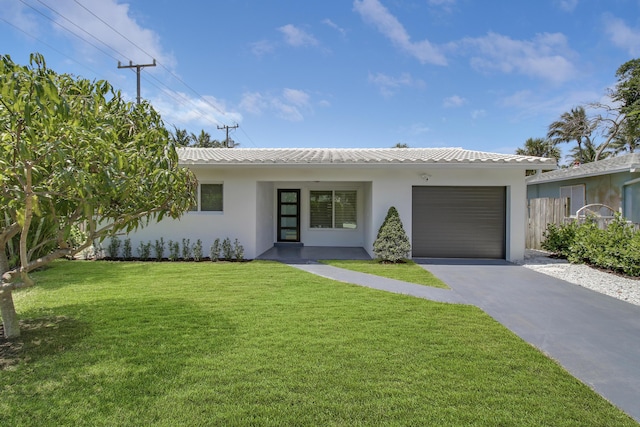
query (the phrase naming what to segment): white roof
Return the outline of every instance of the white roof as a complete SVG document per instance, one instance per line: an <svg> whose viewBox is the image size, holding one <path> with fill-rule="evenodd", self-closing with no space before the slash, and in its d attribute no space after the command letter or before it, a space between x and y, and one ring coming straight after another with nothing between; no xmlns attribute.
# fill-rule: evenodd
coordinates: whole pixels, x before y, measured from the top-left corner
<svg viewBox="0 0 640 427"><path fill-rule="evenodd" d="M356 149L338 148L202 148L179 147L177 151L180 163L184 165L344 165L425 165L440 165L498 166L502 165L527 169L538 169L542 166L555 165L555 159L465 150L461 148L360 148Z"/></svg>
<svg viewBox="0 0 640 427"><path fill-rule="evenodd" d="M547 182L552 182L578 178L583 178L591 176L596 176L622 172L636 172L640 171L640 153L632 153L607 159L556 170L531 176L527 178L527 184L535 184Z"/></svg>

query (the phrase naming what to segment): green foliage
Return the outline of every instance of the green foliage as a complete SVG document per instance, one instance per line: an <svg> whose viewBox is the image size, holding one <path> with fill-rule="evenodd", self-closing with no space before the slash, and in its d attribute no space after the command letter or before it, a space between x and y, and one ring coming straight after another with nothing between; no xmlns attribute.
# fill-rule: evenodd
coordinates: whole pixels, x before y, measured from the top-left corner
<svg viewBox="0 0 640 427"><path fill-rule="evenodd" d="M107 256L111 258L116 258L120 255L119 254L121 243L120 239L116 236L113 236L110 241L109 245L107 247Z"/></svg>
<svg viewBox="0 0 640 427"><path fill-rule="evenodd" d="M178 241L174 242L170 239L168 243L169 253L169 257L168 257L170 261L177 261L180 257L180 245Z"/></svg>
<svg viewBox="0 0 640 427"><path fill-rule="evenodd" d="M191 258L191 249L190 239L187 239L183 238L182 241L182 256L183 260L187 260Z"/></svg>
<svg viewBox="0 0 640 427"><path fill-rule="evenodd" d="M220 257L221 247L220 239L216 238L210 248L210 259L213 263L214 262L218 261Z"/></svg>
<svg viewBox="0 0 640 427"><path fill-rule="evenodd" d="M230 240L228 237L223 240L221 250L222 248L222 258L226 260L232 260L233 258L233 248Z"/></svg>
<svg viewBox="0 0 640 427"><path fill-rule="evenodd" d="M33 54L28 66L16 65L9 56L0 56L0 216L9 219L0 230L0 251L7 251L7 237L36 232L29 224L46 217L47 224L53 223L54 233L38 244L41 248L50 247L49 251L36 262L33 254L27 262L27 272L56 258L73 255L96 241L122 231L128 232L166 216L177 218L194 203L196 180L191 172L179 166L177 154L159 115L148 103L130 104L107 81L92 81L48 70L42 55ZM83 223L86 235L81 243L73 242L73 227ZM11 271L12 278L18 273Z"/></svg>
<svg viewBox="0 0 640 427"><path fill-rule="evenodd" d="M404 229L396 207L390 207L383 223L380 228L376 239L373 246L373 250L377 258L386 262L398 262L408 257L411 247L408 237Z"/></svg>
<svg viewBox="0 0 640 427"><path fill-rule="evenodd" d="M138 251L138 255L141 260L149 260L151 255L151 243L150 241L146 243L142 241L139 244L137 251Z"/></svg>
<svg viewBox="0 0 640 427"><path fill-rule="evenodd" d="M158 240L156 240L154 245L155 255L157 261L161 261L164 257L165 245L164 239L162 237Z"/></svg>
<svg viewBox="0 0 640 427"><path fill-rule="evenodd" d="M576 231L579 225L575 222L571 222L569 223L558 226L554 224L549 224L543 235L545 239L541 245L543 249L554 253L562 257L567 258L570 253L570 249L574 242Z"/></svg>
<svg viewBox="0 0 640 427"><path fill-rule="evenodd" d="M98 241L121 232L127 233L166 216L177 219L194 205L197 183L193 173L179 165L177 152L159 115L148 102L133 104L125 101L120 93L105 81L92 81L66 74L58 74L48 68L42 55L32 54L28 66L16 65L8 55L0 56L0 218L9 219L0 225L0 285L6 294L20 287L34 285L28 273L58 258L74 256ZM8 266L8 241L20 235L20 265ZM42 218L52 225L55 234L41 234L36 242L30 234L37 232L31 225ZM3 305L2 316L4 324L18 325L16 312L11 301ZM73 227L82 224L85 235L80 245L73 241ZM4 334L9 337L19 337L19 328L13 327ZM50 249L40 257L34 257L36 247Z"/></svg>
<svg viewBox="0 0 640 427"><path fill-rule="evenodd" d="M194 261L198 262L202 260L203 256L203 250L202 241L199 239L197 239L196 244L195 242L192 249L193 257Z"/></svg>
<svg viewBox="0 0 640 427"><path fill-rule="evenodd" d="M123 257L126 261L127 260L132 258L132 249L131 240L132 239L128 238L124 240L123 249Z"/></svg>
<svg viewBox="0 0 640 427"><path fill-rule="evenodd" d="M240 261L244 260L244 247L240 244L238 239L236 238L234 241L233 251L235 260Z"/></svg>
<svg viewBox="0 0 640 427"><path fill-rule="evenodd" d="M573 222L560 226L550 225L545 233L545 240L542 244L543 248L568 259L572 263L584 263L615 272L633 276L640 276L640 233L624 220L621 215L617 214L605 229L600 229L594 219L587 219L584 223L580 224Z"/></svg>

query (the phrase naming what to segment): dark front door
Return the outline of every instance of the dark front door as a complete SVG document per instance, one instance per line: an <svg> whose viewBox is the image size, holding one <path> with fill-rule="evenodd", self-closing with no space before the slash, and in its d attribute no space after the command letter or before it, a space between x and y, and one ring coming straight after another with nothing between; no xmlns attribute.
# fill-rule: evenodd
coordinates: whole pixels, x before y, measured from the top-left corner
<svg viewBox="0 0 640 427"><path fill-rule="evenodd" d="M278 189L278 242L300 242L300 189Z"/></svg>

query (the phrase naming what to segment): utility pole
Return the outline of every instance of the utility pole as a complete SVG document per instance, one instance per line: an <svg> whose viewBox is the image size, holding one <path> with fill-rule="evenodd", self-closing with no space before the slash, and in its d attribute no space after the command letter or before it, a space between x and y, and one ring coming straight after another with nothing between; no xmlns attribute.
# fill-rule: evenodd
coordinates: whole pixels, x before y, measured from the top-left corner
<svg viewBox="0 0 640 427"><path fill-rule="evenodd" d="M141 100L140 79L140 73L142 68L147 67L156 66L156 61L154 58L152 64L133 64L132 61L129 61L129 65L121 65L120 61L118 61L118 68L135 68L137 76L137 104L140 104Z"/></svg>
<svg viewBox="0 0 640 427"><path fill-rule="evenodd" d="M226 133L225 146L227 148L229 148L229 129L236 129L240 126L237 124L233 126L223 125L225 126L217 126L217 129L222 130L222 129L226 129Z"/></svg>

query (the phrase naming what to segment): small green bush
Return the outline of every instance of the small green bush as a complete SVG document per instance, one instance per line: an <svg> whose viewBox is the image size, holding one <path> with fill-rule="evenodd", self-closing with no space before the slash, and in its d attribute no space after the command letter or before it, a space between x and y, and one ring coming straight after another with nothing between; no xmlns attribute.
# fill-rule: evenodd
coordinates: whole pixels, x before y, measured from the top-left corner
<svg viewBox="0 0 640 427"><path fill-rule="evenodd" d="M107 247L107 256L111 258L117 258L119 255L121 243L120 239L116 236L113 236L110 241L109 245Z"/></svg>
<svg viewBox="0 0 640 427"><path fill-rule="evenodd" d="M210 259L213 263L214 262L218 261L220 257L221 246L220 245L220 239L216 238L210 248Z"/></svg>
<svg viewBox="0 0 640 427"><path fill-rule="evenodd" d="M180 255L180 246L178 241L174 242L170 239L168 243L169 253L169 260L172 261L176 261L179 259Z"/></svg>
<svg viewBox="0 0 640 427"><path fill-rule="evenodd" d="M240 244L238 239L236 238L234 242L234 249L233 247L234 256L236 261L242 261L244 258L244 249L242 245Z"/></svg>
<svg viewBox="0 0 640 427"><path fill-rule="evenodd" d="M583 263L616 272L632 276L640 276L640 232L633 229L631 225L627 223L621 215L617 214L605 229L600 229L594 219L588 219L582 224L574 222L559 226L549 225L545 234L545 240L542 244L543 248L565 258L572 263Z"/></svg>
<svg viewBox="0 0 640 427"><path fill-rule="evenodd" d="M145 242L141 241L137 249L139 258L142 260L146 260L150 259L151 251L151 242L143 243Z"/></svg>
<svg viewBox="0 0 640 427"><path fill-rule="evenodd" d="M132 239L128 238L124 240L123 249L123 258L126 259L131 259L132 257L132 249L131 240Z"/></svg>
<svg viewBox="0 0 640 427"><path fill-rule="evenodd" d="M231 260L233 257L233 248L231 242L229 238L225 238L222 243L222 255L223 259L227 260Z"/></svg>
<svg viewBox="0 0 640 427"><path fill-rule="evenodd" d="M203 256L202 240L198 239L197 239L192 248L192 252L194 261L198 262L202 260Z"/></svg>
<svg viewBox="0 0 640 427"><path fill-rule="evenodd" d="M182 257L185 261L191 258L191 248L190 239L187 239L183 238L182 241Z"/></svg>
<svg viewBox="0 0 640 427"><path fill-rule="evenodd" d="M373 246L374 253L379 260L386 262L392 262L397 263L408 257L411 247L408 237L404 229L400 218L396 208L392 206L389 209L385 219L379 230L378 234Z"/></svg>
<svg viewBox="0 0 640 427"><path fill-rule="evenodd" d="M577 222L571 222L560 226L553 224L549 224L543 235L545 239L541 244L542 248L546 250L554 253L562 257L567 258L570 253L570 247L574 244L576 231L578 226Z"/></svg>
<svg viewBox="0 0 640 427"><path fill-rule="evenodd" d="M155 257L157 261L161 261L164 257L165 245L164 239L162 237L158 240L155 240L154 250L155 252Z"/></svg>

